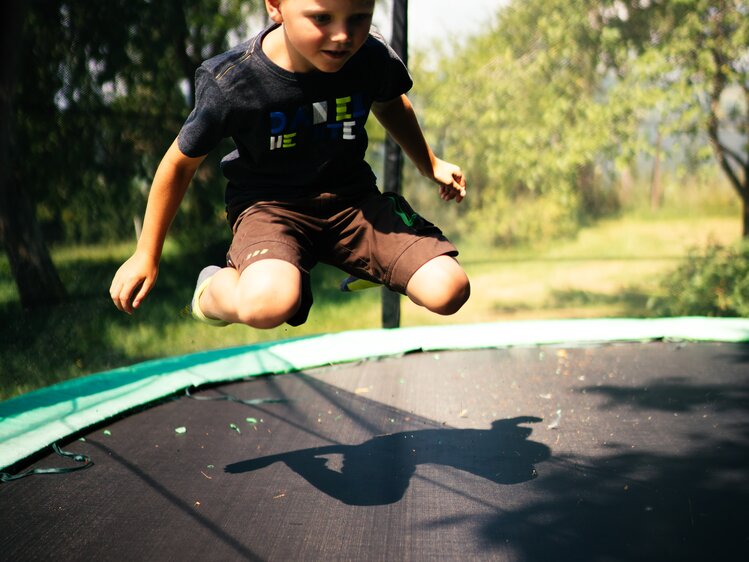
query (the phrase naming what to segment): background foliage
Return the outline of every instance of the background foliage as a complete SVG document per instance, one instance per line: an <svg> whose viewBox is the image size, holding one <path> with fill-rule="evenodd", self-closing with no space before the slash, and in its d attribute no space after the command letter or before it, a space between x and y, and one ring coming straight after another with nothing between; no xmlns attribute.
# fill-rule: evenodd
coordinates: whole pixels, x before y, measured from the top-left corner
<svg viewBox="0 0 749 562"><path fill-rule="evenodd" d="M664 277L656 294L652 296L647 307L659 316L730 316L749 317L749 244L744 242L736 245L728 246L712 244L705 249L693 250L685 261L673 271Z"/></svg>
<svg viewBox="0 0 749 562"><path fill-rule="evenodd" d="M663 174L667 171L675 181L690 181L704 170L721 170L723 180L734 188L738 201L746 210L749 133L747 103L749 99L748 8L746 2L677 1L530 0L508 3L487 31L467 41L462 48L435 59L416 58L414 66L419 86L416 96L430 137L447 157L463 163L469 172L474 200L458 221L461 231L491 243L545 242L574 232L581 224L618 211L635 181L650 188L652 206L659 206L664 195Z"/></svg>
<svg viewBox="0 0 749 562"><path fill-rule="evenodd" d="M656 211L666 197L684 198L683 185L731 186L744 213L744 236L747 232L749 188L749 5L741 0L514 0L507 3L477 37L465 37L452 50L443 45L410 57L417 85L412 93L428 138L438 154L463 166L469 177L470 195L467 205L445 208L409 167L407 177L408 192L425 214L451 226L451 235L490 245L538 245L574 235L583 226L619 212L631 202L633 191L649 190L650 207ZM193 105L192 78L199 63L258 30L264 20L260 0L112 0L106 3L77 0L33 0L28 3L18 52L21 64L13 102L12 183L29 193L46 242L53 245L129 240L138 228L153 171ZM172 229L186 248L215 252L227 238L218 161L231 145L213 152L198 173ZM372 123L371 159L377 166L382 135Z"/></svg>
<svg viewBox="0 0 749 562"><path fill-rule="evenodd" d="M100 2L66 0L34 0L28 8L20 49L22 66L15 103L16 123L14 180L31 191L47 241L69 243L115 240L133 236L133 220L143 214L148 185L160 158L177 133L192 105L193 73L202 60L224 51L247 32L248 17L258 10L260 2L243 0L115 0ZM221 220L223 184L217 173L218 152L205 164L193 185L178 224L207 225L215 232Z"/></svg>
<svg viewBox="0 0 749 562"><path fill-rule="evenodd" d="M664 194L653 167L663 165L676 179L696 176L704 168L719 170L744 202L747 198L749 66L749 9L746 2L734 0L526 0L509 2L480 35L465 39L457 49L417 53L410 59L417 86L413 92L427 135L438 153L461 164L469 173L472 203L452 214L459 233L501 244L542 242L573 234L582 224L619 211L631 182L650 183L655 206ZM30 2L23 30L22 70L15 99L14 181L32 193L48 243L89 242L129 238L141 217L152 172L192 106L192 76L200 62L255 32L263 22L260 0L114 0L105 3L76 0L35 0ZM229 143L202 165L173 230L190 242L211 242L225 234L221 179L217 164ZM431 198L425 198L426 213L444 213ZM378 141L369 154L377 162Z"/></svg>
<svg viewBox="0 0 749 562"><path fill-rule="evenodd" d="M406 193L417 208L460 242L461 259L472 280L473 297L454 322L561 317L678 315L747 315L747 247L730 244L743 233L735 220L746 207L749 79L749 7L739 0L510 0L478 34L411 53L410 65L416 84L411 95L431 145L440 156L462 165L468 176L469 196L461 206L441 204L432 186L406 165ZM105 292L113 273L130 252L154 169L191 109L193 72L200 62L255 33L265 21L260 0L28 0L18 52L21 70L15 83L9 184L0 182L0 197L10 184L29 194L66 292L56 306L26 307L11 260L0 259L0 399L66 378L154 357L313 333L379 326L379 291L343 296L336 289L340 274L327 267L314 272L316 304L308 324L265 332L234 326L219 331L184 320L179 311L189 300L196 268L221 259L227 234L218 161L231 145L216 150L201 167L174 224L156 289L134 318L117 312ZM383 131L370 119L370 160L380 172ZM443 321L404 302L405 325ZM688 247L698 247L715 230L720 242L695 250L678 266ZM16 252L29 258L26 245Z"/></svg>

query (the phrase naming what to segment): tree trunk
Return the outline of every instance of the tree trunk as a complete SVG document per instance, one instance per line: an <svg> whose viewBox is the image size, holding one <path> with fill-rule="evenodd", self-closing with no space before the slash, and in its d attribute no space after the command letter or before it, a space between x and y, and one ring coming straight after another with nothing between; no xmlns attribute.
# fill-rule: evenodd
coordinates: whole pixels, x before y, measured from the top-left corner
<svg viewBox="0 0 749 562"><path fill-rule="evenodd" d="M661 180L661 161L662 139L660 128L657 132L655 151L651 178L650 195L650 206L652 211L657 211L660 209L662 201Z"/></svg>
<svg viewBox="0 0 749 562"><path fill-rule="evenodd" d="M707 123L707 132L714 155L722 171L726 175L742 201L743 214L742 235L744 239L749 239L749 172L749 153L741 154L721 143L719 135L719 113L721 96L727 84L727 78L724 70L726 60L722 53L713 48L712 55L716 70L712 80L710 95L711 100Z"/></svg>
<svg viewBox="0 0 749 562"><path fill-rule="evenodd" d="M595 177L595 167L592 162L588 162L579 166L577 170L577 186L580 197L580 204L582 209L586 216L595 217L601 214L600 198L596 192Z"/></svg>
<svg viewBox="0 0 749 562"><path fill-rule="evenodd" d="M8 256L12 273L16 282L22 306L26 308L42 307L62 301L65 297L65 291L42 237L27 190L17 182L11 170L11 157L13 118L13 99L16 81L16 72L25 4L22 0L10 0L5 5L0 32L0 238Z"/></svg>

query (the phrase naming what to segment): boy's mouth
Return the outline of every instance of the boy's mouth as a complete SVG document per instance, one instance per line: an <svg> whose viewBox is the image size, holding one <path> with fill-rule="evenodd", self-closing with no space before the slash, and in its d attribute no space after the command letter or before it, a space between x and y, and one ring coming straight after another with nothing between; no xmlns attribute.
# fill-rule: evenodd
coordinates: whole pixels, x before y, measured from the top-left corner
<svg viewBox="0 0 749 562"><path fill-rule="evenodd" d="M341 60L345 58L349 54L349 50L323 50L322 53L327 56L336 60Z"/></svg>

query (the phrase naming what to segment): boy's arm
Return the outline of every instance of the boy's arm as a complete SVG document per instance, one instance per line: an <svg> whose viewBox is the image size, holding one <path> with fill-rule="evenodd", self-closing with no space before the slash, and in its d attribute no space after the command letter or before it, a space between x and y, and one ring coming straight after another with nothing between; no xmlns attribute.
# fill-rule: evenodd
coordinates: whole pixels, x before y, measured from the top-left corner
<svg viewBox="0 0 749 562"><path fill-rule="evenodd" d="M158 274L158 266L167 232L196 170L205 157L189 158L179 150L176 139L169 148L158 167L150 190L141 234L135 252L119 269L113 279L110 289L110 295L116 307L121 311L131 314L151 290Z"/></svg>
<svg viewBox="0 0 749 562"><path fill-rule="evenodd" d="M372 111L378 120L409 157L422 175L436 182L440 188L440 197L447 201L454 199L459 203L466 196L466 184L464 176L460 168L455 165L437 158L431 150L423 134L412 106L406 95L404 94L394 99L386 102L375 102L372 106Z"/></svg>

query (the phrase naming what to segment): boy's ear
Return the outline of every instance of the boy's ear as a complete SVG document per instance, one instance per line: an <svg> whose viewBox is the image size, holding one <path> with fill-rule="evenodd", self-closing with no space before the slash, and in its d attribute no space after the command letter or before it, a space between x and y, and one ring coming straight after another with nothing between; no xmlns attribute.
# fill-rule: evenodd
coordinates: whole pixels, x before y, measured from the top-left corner
<svg viewBox="0 0 749 562"><path fill-rule="evenodd" d="M283 18L280 7L281 0L265 0L266 9L269 16L272 21L279 24L283 22Z"/></svg>

